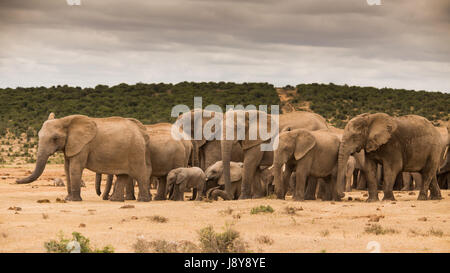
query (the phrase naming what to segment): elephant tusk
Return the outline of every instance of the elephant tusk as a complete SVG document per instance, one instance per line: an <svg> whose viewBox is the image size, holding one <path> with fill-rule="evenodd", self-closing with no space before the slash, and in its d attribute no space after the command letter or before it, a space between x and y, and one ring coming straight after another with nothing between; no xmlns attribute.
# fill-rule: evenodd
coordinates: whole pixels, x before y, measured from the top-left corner
<svg viewBox="0 0 450 273"><path fill-rule="evenodd" d="M443 159L445 159L447 155L449 148L449 146L447 146L444 152Z"/></svg>

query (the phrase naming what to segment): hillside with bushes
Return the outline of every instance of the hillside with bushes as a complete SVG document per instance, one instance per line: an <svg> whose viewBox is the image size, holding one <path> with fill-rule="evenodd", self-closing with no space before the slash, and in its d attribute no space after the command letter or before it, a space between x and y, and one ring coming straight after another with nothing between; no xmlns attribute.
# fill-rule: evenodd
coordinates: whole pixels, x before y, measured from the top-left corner
<svg viewBox="0 0 450 273"><path fill-rule="evenodd" d="M297 110L313 111L325 117L330 123L339 128L343 128L348 120L363 112L385 112L392 115L416 114L424 116L435 123L448 123L450 118L450 94L437 92L413 91L407 90L327 84L302 84L277 89L270 83L250 83L210 82L206 83L182 82L177 84L151 84L139 83L134 85L122 84L114 86L99 85L94 88L87 88L63 86L24 88L10 88L0 89L0 164L17 163L33 163L37 146L37 132L47 118L50 112L54 112L58 118L76 113L96 117L119 116L137 118L145 124L174 121L170 114L173 106L182 103L193 109L194 96L203 97L203 107L214 103L225 109L225 105L279 105L282 112ZM51 162L62 162L62 156L51 157Z"/></svg>

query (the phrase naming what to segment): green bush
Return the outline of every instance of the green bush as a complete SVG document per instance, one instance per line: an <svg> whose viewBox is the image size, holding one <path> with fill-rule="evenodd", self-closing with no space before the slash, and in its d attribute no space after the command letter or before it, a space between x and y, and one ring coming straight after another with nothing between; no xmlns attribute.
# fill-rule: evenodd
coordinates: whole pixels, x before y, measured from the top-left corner
<svg viewBox="0 0 450 273"><path fill-rule="evenodd" d="M252 208L250 213L252 214L265 213L273 213L274 211L274 209L269 205L266 206L262 205L257 207Z"/></svg>
<svg viewBox="0 0 450 273"><path fill-rule="evenodd" d="M114 249L112 246L108 245L100 249L90 247L90 240L86 237L84 237L81 233L75 232L72 233L72 238L65 238L63 233L61 231L58 235L58 240L51 240L43 244L48 253L69 253L73 249L67 249L67 245L72 241L77 241L80 245L80 253L113 253Z"/></svg>

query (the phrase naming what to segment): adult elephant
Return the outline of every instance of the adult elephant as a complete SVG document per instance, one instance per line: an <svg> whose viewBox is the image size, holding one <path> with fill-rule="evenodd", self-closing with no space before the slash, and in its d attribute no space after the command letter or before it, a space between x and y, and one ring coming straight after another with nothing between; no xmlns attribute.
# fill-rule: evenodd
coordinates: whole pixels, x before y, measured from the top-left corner
<svg viewBox="0 0 450 273"><path fill-rule="evenodd" d="M199 135L200 147L202 142L207 142L224 137L221 141L221 154L220 158L224 164L225 188L231 199L230 164L229 162L233 161L237 162L244 161L244 167L242 189L240 199L245 199L253 197L260 197L264 196L264 189L261 187L259 167L264 166L271 166L273 161L273 151L261 151L261 144L266 143L271 141L271 137L267 138L262 138L258 135L256 140L249 140L249 129L257 125L259 119L249 122L249 113L260 113L259 111L253 110L248 111L238 110L233 110L223 113L205 110L192 110L179 116L177 123L180 126L189 125L190 129L184 128L182 129L191 136ZM279 115L279 131L289 128L293 129L300 128L311 130L328 129L325 119L319 115L309 112L298 111L285 114ZM225 120L227 115L231 117L238 112L243 114L243 121L234 123L234 131L236 132L239 126L243 126L244 135L244 139L240 140L226 140L226 132L221 121ZM243 159L236 150L237 144L242 147ZM206 136L202 133L207 129L214 133L210 136ZM264 114L267 118L269 129L270 127L271 115ZM286 177L290 177L290 172L286 173ZM202 126L194 126L197 124L202 124Z"/></svg>
<svg viewBox="0 0 450 273"><path fill-rule="evenodd" d="M367 169L366 178L368 179L369 195L368 201L379 201L378 197L376 177L376 163L382 164L384 173L384 195L383 200L395 200L392 190L396 177L400 171L421 172L423 183L418 199L423 200L427 199L428 190L431 183L431 199L441 199L441 194L436 180L436 176L442 151L442 141L438 131L431 122L421 116L413 115L398 117L392 117L384 113L369 114L365 113L358 116L349 121L345 128L339 151L338 170L338 192L343 193L346 164L350 155L364 149Z"/></svg>
<svg viewBox="0 0 450 273"><path fill-rule="evenodd" d="M166 200L166 193L167 175L171 170L182 167L187 167L189 161L193 161L192 157L193 151L193 145L190 140L186 140L182 139L178 140L172 137L171 132L172 124L166 123L157 123L159 124L146 125L147 133L150 138L150 151L152 163L152 178L158 178L157 193L154 200ZM108 199L112 201L124 201L124 188L126 188L126 195L125 199L129 200L133 200L134 198L132 181L127 180L125 184L115 183L113 194ZM111 189L112 177L108 177L103 199L107 201L109 194L109 190ZM99 196L101 178L96 180L96 185L97 193Z"/></svg>
<svg viewBox="0 0 450 273"><path fill-rule="evenodd" d="M65 200L76 201L81 201L80 187L82 172L86 168L97 173L105 173L118 175L119 180L124 180L130 177L138 181L139 189L138 201L151 201L151 195L148 188L149 180L152 170L150 156L150 141L145 128L138 120L120 117L100 118L93 118L81 115L73 115L55 120L53 112L39 131L39 145L37 155L37 161L35 169L29 177L16 181L20 184L34 182L44 171L49 156L58 151L64 152L64 161L68 194Z"/></svg>
<svg viewBox="0 0 450 273"><path fill-rule="evenodd" d="M234 110L225 112L224 120L231 119L237 114L242 111L244 115L245 138L242 140L222 140L222 159L224 166L225 189L230 186L230 166L232 145L237 142L241 143L244 153L242 186L240 199L258 198L263 196L264 192L259 185L260 176L258 171L260 166L271 166L273 162L273 151L262 151L261 145L266 145L274 140L277 136L278 132L270 132L270 137L263 137L259 134L255 140L249 139L249 133L252 127L259 128L259 119L267 115L266 120L267 132L271 128L273 120L277 117L260 111L256 111L258 119L251 119L252 111ZM296 111L285 114L278 115L278 127L279 132L289 129L306 129L312 131L324 129L328 129L325 119L319 115L311 112ZM284 183L275 183L275 190L278 198L285 196L285 190ZM286 168L283 181L288 180L292 172L292 169ZM234 131L238 130L239 123L234 121ZM226 134L226 130L224 130L224 137ZM316 189L315 182L313 188Z"/></svg>

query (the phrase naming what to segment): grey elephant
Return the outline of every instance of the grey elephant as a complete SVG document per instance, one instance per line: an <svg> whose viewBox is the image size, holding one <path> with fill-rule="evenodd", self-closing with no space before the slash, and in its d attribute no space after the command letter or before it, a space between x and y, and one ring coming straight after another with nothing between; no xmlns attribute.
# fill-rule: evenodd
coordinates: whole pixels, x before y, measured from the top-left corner
<svg viewBox="0 0 450 273"><path fill-rule="evenodd" d="M181 167L187 167L189 162L193 160L193 146L192 141L180 139L174 139L171 134L172 124L166 123L157 123L159 124L146 125L147 133L150 139L150 151L152 163L152 175L151 179L158 179L157 193L154 200L166 200L166 179L169 172L174 169ZM113 194L109 198L109 193L112 183L112 177L109 176L106 184L105 190L102 196L104 200L119 201L124 201L124 187L125 189L125 200L134 200L134 187L132 182L128 181L123 185L115 184ZM100 195L100 189L101 177L97 173L96 184L97 195Z"/></svg>
<svg viewBox="0 0 450 273"><path fill-rule="evenodd" d="M235 155L234 148L236 144L240 144L243 151L243 157L244 169L241 193L240 199L256 198L264 196L264 190L261 186L260 179L260 167L271 166L273 162L273 151L261 151L261 144L272 141L278 132L269 132L269 136L265 136L257 135L256 139L251 140L249 132L252 128L259 128L259 121L266 122L269 129L273 120L279 117L278 127L280 131L287 128L304 128L312 130L324 129L328 129L325 119L319 115L313 113L298 111L285 114L272 116L255 110L244 111L240 110L227 111L226 114L203 110L195 110L180 115L177 121L184 124L185 120L191 121L191 125L197 122L204 127L196 129L202 130L206 127L214 128L214 133L213 138L217 139L222 138L221 143L221 159L224 164L225 186L227 193L231 194L230 169L230 163ZM226 124L219 123L215 123L216 120L227 120L227 116L232 119L236 113L242 114L243 121L234 123L235 128L229 128L237 133L239 127L245 130L244 139L238 140L228 140L226 137ZM195 132L195 126L190 126L190 129L185 132L193 136ZM263 119L251 119L252 115L255 114ZM288 170L287 179L290 175L291 170Z"/></svg>
<svg viewBox="0 0 450 273"><path fill-rule="evenodd" d="M338 136L327 130L323 130L311 131L303 129L296 129L280 133L278 149L274 153L273 167L274 169L274 180L276 187L277 198L284 199L285 195L285 191L276 186L282 185L282 168L283 164L295 170L296 175L295 188L293 199L297 201L304 201L306 178L310 176L317 178L323 178L330 188L331 195L333 200L340 200L337 194L336 186L337 164L337 158L340 142Z"/></svg>
<svg viewBox="0 0 450 273"><path fill-rule="evenodd" d="M428 190L431 185L431 199L441 199L441 194L436 178L436 173L438 169L442 150L442 146L440 134L430 121L420 116L410 115L399 117L392 117L384 113L369 114L365 113L352 119L346 125L339 151L338 184L338 194L343 193L346 164L350 155L365 149L366 173L369 189L369 196L368 201L378 201L376 174L376 164L380 163L383 167L383 187L384 195L383 200L395 200L392 190L397 175L402 171L413 172L421 172L423 183L418 199L423 200L427 199Z"/></svg>
<svg viewBox="0 0 450 273"><path fill-rule="evenodd" d="M212 165L207 169L205 173L207 181L206 180L205 194L208 199L213 199L217 200L217 197L221 197L225 200L229 200L230 198L226 193L224 187L225 183L223 173L223 161L218 161ZM242 174L243 168L243 163L239 162L230 162L230 166L231 184L232 182L231 190L231 199L236 200L239 198L241 191Z"/></svg>
<svg viewBox="0 0 450 273"><path fill-rule="evenodd" d="M402 172L400 176L400 173L398 178L402 180L401 191L406 191L420 189L423 182L422 179L421 174L417 172Z"/></svg>
<svg viewBox="0 0 450 273"><path fill-rule="evenodd" d="M184 201L184 193L190 189L196 189L197 195L195 200L199 201L202 200L202 194L204 190L205 185L206 177L205 173L198 167L184 168L177 168L170 171L167 176L167 183L168 191L173 191L173 196L172 200L179 201Z"/></svg>
<svg viewBox="0 0 450 273"><path fill-rule="evenodd" d="M36 166L32 174L28 177L16 181L20 184L33 182L41 175L45 168L49 156L60 150L64 153L64 164L67 181L67 193L66 200L75 201L81 201L80 189L82 172L86 168L97 173L117 174L119 181L126 180L128 176L138 181L139 189L138 201L151 201L151 195L148 188L149 180L152 170L150 155L150 141L145 129L138 120L118 117L102 118L92 118L81 115L72 115L57 120L52 113L39 131L39 143Z"/></svg>

